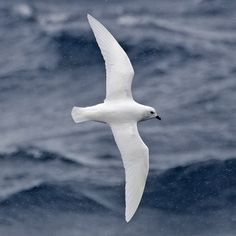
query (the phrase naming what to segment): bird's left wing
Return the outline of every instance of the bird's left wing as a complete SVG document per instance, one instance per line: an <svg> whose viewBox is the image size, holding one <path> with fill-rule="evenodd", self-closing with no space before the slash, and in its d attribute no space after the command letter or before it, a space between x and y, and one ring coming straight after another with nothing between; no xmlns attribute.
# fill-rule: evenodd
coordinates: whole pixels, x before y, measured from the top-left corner
<svg viewBox="0 0 236 236"><path fill-rule="evenodd" d="M106 71L106 100L129 99L133 99L131 90L131 86L134 74L134 71L130 61L127 55L120 45L108 30L98 21L95 18L88 14L88 20L91 27L95 36L97 42L102 54L105 61Z"/></svg>
<svg viewBox="0 0 236 236"><path fill-rule="evenodd" d="M125 199L126 205L125 216L127 223L132 217L137 209L142 197L144 189L149 168L149 151L147 147L140 137L137 127L137 122L132 123L114 124L110 124L115 140L121 154L125 170L125 178L126 182L125 189Z"/></svg>

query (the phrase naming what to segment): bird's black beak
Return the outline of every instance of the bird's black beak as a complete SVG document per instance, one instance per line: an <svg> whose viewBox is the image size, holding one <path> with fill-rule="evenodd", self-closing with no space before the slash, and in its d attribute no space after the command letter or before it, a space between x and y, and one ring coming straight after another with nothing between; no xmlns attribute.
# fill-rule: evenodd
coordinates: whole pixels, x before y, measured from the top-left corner
<svg viewBox="0 0 236 236"><path fill-rule="evenodd" d="M161 117L157 115L156 118L159 120L161 120Z"/></svg>

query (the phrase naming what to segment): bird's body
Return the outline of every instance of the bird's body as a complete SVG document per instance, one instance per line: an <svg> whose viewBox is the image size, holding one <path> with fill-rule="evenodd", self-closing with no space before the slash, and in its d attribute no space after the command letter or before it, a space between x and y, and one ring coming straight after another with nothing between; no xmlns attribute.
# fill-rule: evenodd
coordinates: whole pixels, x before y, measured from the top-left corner
<svg viewBox="0 0 236 236"><path fill-rule="evenodd" d="M126 123L131 121L135 121L138 122L144 119L144 116L147 111L150 111L151 107L145 106L134 101L135 100L125 101L118 101L120 100L113 102L106 101L103 103L98 104L93 106L83 108L79 108L82 112L80 116L80 118L88 120L96 121L110 124L118 122L119 123ZM78 112L78 108L73 108L72 114Z"/></svg>
<svg viewBox="0 0 236 236"><path fill-rule="evenodd" d="M88 15L88 20L94 33L104 59L106 67L106 98L103 103L88 107L74 107L71 114L74 121L78 123L91 120L106 123L110 126L116 143L120 151L125 170L125 177L126 181L125 192L125 198L126 206L125 217L127 222L131 219L137 209L142 197L149 168L149 152L148 148L142 140L139 134L137 126L137 122L153 118L161 119L157 114L154 108L137 103L133 98L131 88L134 72L132 65L127 55L115 39L105 27L92 16Z"/></svg>

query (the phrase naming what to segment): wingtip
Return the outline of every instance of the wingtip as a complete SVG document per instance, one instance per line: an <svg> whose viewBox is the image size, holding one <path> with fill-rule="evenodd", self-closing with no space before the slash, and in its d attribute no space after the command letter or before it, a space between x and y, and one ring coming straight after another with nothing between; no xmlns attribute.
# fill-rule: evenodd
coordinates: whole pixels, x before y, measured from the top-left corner
<svg viewBox="0 0 236 236"><path fill-rule="evenodd" d="M94 17L88 13L87 12L87 17L88 21L89 21L93 19L94 19Z"/></svg>
<svg viewBox="0 0 236 236"><path fill-rule="evenodd" d="M131 215L126 213L125 216L125 220L128 224L132 218L134 214Z"/></svg>

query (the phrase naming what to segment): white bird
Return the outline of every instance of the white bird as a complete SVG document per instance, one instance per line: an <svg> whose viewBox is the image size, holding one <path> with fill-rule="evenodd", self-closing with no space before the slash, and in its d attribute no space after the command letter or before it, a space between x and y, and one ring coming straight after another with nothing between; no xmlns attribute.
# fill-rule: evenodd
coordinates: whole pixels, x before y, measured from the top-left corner
<svg viewBox="0 0 236 236"><path fill-rule="evenodd" d="M128 223L137 209L143 194L149 167L149 149L142 140L139 134L137 126L137 122L153 118L161 119L154 108L137 103L132 97L131 86L134 75L134 71L128 56L119 44L107 29L98 21L95 18L88 14L88 20L105 61L106 71L106 97L103 103L94 106L86 107L73 107L71 114L74 121L78 123L90 120L107 123L111 128L116 143L121 154L125 170L125 201L126 205L125 214L125 218Z"/></svg>

